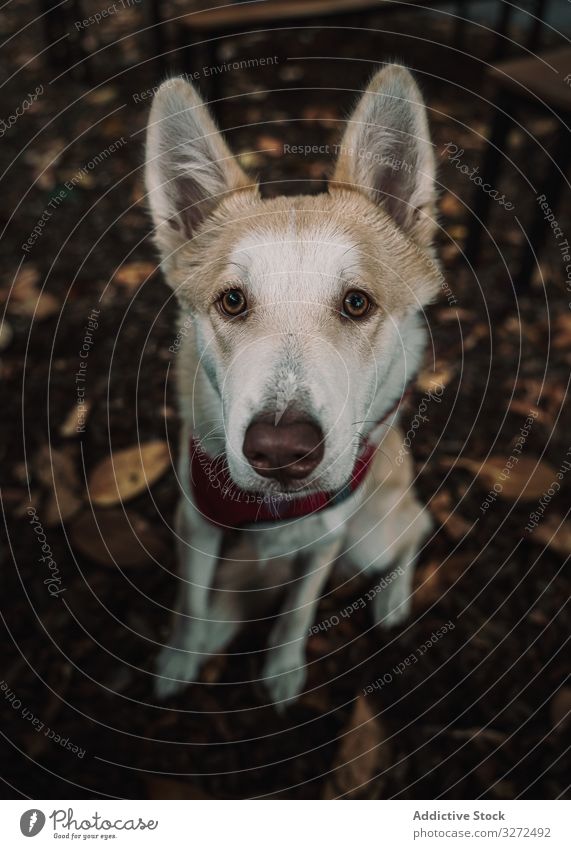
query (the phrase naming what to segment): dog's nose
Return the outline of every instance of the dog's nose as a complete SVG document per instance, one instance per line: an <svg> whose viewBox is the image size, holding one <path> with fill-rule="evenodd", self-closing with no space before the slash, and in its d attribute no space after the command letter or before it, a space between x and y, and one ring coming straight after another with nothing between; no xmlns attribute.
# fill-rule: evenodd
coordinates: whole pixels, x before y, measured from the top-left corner
<svg viewBox="0 0 571 849"><path fill-rule="evenodd" d="M277 422L275 414L263 414L253 419L246 432L243 445L243 452L253 469L263 477L274 478L284 483L305 478L318 466L324 455L324 438L322 430L315 422L299 413L286 411Z"/></svg>

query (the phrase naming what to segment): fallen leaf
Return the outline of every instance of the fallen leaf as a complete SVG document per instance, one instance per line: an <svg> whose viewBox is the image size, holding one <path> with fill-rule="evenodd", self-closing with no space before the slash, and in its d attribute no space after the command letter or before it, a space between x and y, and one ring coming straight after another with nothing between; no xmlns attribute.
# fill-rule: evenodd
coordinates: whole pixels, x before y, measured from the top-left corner
<svg viewBox="0 0 571 849"><path fill-rule="evenodd" d="M92 404L90 400L85 400L82 405L75 404L69 412L59 429L59 434L65 438L69 438L77 436L79 432L78 428L83 426L87 420Z"/></svg>
<svg viewBox="0 0 571 849"><path fill-rule="evenodd" d="M8 348L11 343L13 336L13 332L10 326L6 320L2 320L0 323L0 352Z"/></svg>
<svg viewBox="0 0 571 849"><path fill-rule="evenodd" d="M278 157L283 155L283 144L281 140L269 135L260 135L255 142L255 146L257 150L272 157Z"/></svg>
<svg viewBox="0 0 571 849"><path fill-rule="evenodd" d="M69 533L74 547L85 556L104 566L134 568L161 564L170 560L170 553L167 541L144 519L134 512L115 509L104 509L93 511L84 511L72 521Z"/></svg>
<svg viewBox="0 0 571 849"><path fill-rule="evenodd" d="M438 493L428 502L428 506L435 518L445 531L451 538L456 540L464 537L471 527L470 523L452 509L452 500L449 492L443 490Z"/></svg>
<svg viewBox="0 0 571 849"><path fill-rule="evenodd" d="M482 339L490 339L490 328L483 323L477 323L464 339L462 345L464 351L472 350Z"/></svg>
<svg viewBox="0 0 571 849"><path fill-rule="evenodd" d="M562 556L568 556L571 552L571 521L567 520L562 520L562 518L554 515L544 517L544 518L527 538L531 541L541 545L547 545Z"/></svg>
<svg viewBox="0 0 571 849"><path fill-rule="evenodd" d="M77 468L75 452L68 449L56 449L47 444L39 450L32 461L33 471L47 491L46 500L43 507L42 521L48 527L68 520L77 513L83 504L81 493L81 485Z"/></svg>
<svg viewBox="0 0 571 849"><path fill-rule="evenodd" d="M501 490L497 493L500 497L511 499L534 500L540 497L552 484L556 479L557 471L547 463L540 462L533 458L520 457L515 465L510 470L506 466L509 457L496 456L483 460L475 460L464 458L443 457L440 461L445 468L463 468L472 472L483 486L490 490L499 483Z"/></svg>
<svg viewBox="0 0 571 849"><path fill-rule="evenodd" d="M9 288L10 292L10 297L19 298L26 298L37 290L37 286L41 279L41 275L39 270L35 265L31 264L22 265L13 283ZM8 294L8 290L4 289L3 299L7 299Z"/></svg>
<svg viewBox="0 0 571 849"><path fill-rule="evenodd" d="M442 365L436 364L434 368L426 368L419 372L416 382L417 387L424 392L429 392L439 388L448 384L453 376L453 370L449 367Z"/></svg>
<svg viewBox="0 0 571 849"><path fill-rule="evenodd" d="M475 560L475 556L468 553L456 554L458 555L448 556L442 560L432 560L416 569L414 579L414 589L412 601L414 611L421 611L440 599L443 595Z"/></svg>
<svg viewBox="0 0 571 849"><path fill-rule="evenodd" d="M53 190L58 182L56 178L56 167L68 143L64 138L54 138L45 144L40 146L35 146L27 151L24 157L24 161L32 166L32 172L34 181L38 188L49 191Z"/></svg>
<svg viewBox="0 0 571 849"><path fill-rule="evenodd" d="M559 349L564 349L571 348L571 315L566 313L557 317L553 326L554 334L552 343L554 348Z"/></svg>
<svg viewBox="0 0 571 849"><path fill-rule="evenodd" d="M459 198L454 195L450 192L445 192L440 199L439 204L440 211L444 216L451 217L456 217L461 215L464 213L465 207L462 203Z"/></svg>
<svg viewBox="0 0 571 849"><path fill-rule="evenodd" d="M439 254L443 263L449 265L453 263L457 258L460 254L460 247L456 244L450 242L446 244L441 246L439 250Z"/></svg>
<svg viewBox="0 0 571 849"><path fill-rule="evenodd" d="M157 269L155 263L146 261L137 261L130 263L126 263L118 269L113 278L114 283L130 291L134 291L138 289L142 283L146 281Z"/></svg>
<svg viewBox="0 0 571 849"><path fill-rule="evenodd" d="M518 341L525 340L534 344L540 344L542 336L542 331L538 326L532 325L522 320L516 316L508 316L500 327L500 330L504 336L514 335Z"/></svg>
<svg viewBox="0 0 571 849"><path fill-rule="evenodd" d="M40 276L39 272L33 265L25 266L18 273L8 297L8 311L13 314L29 317L33 317L37 320L43 320L58 312L60 307L59 300L51 293L39 288Z"/></svg>
<svg viewBox="0 0 571 849"><path fill-rule="evenodd" d="M520 400L528 401L530 405L536 405L542 402L545 406L545 410L552 421L555 419L568 399L568 392L565 384L552 381L547 382L532 378L526 378L518 381L515 388L515 393ZM511 394L514 389L511 380L505 383L506 390Z"/></svg>
<svg viewBox="0 0 571 849"><path fill-rule="evenodd" d="M435 602L441 597L443 588L441 565L439 561L433 560L415 571L415 583L412 600L413 610L418 611L428 607Z"/></svg>
<svg viewBox="0 0 571 849"><path fill-rule="evenodd" d="M171 461L168 445L165 441L156 440L147 443L143 443L115 453L98 464L90 474L88 484L90 499L96 506L108 506L126 502L150 488L170 467Z"/></svg>
<svg viewBox="0 0 571 849"><path fill-rule="evenodd" d="M325 181L327 176L327 171L323 163L319 161L309 163L307 170L308 176L312 179L321 181Z"/></svg>
<svg viewBox="0 0 571 849"><path fill-rule="evenodd" d="M338 111L330 107L315 105L304 108L302 115L308 125L316 124L328 128L334 128L338 126L340 119L340 115Z"/></svg>
<svg viewBox="0 0 571 849"><path fill-rule="evenodd" d="M463 242L466 237L468 232L468 228L464 225L455 225L448 228L448 233L452 239L458 242Z"/></svg>
<svg viewBox="0 0 571 849"><path fill-rule="evenodd" d="M467 321L473 321L475 317L475 313L472 311L467 309L454 306L455 307L442 307L436 310L435 309L435 314L439 321L446 322L456 322L464 320Z"/></svg>
<svg viewBox="0 0 571 849"><path fill-rule="evenodd" d="M116 99L119 93L118 89L113 86L101 86L87 93L84 98L85 102L92 105L105 105Z"/></svg>
<svg viewBox="0 0 571 849"><path fill-rule="evenodd" d="M569 723L569 719L571 711L571 687L562 687L555 695L551 701L550 710L551 721L557 732L564 730Z"/></svg>
<svg viewBox="0 0 571 849"><path fill-rule="evenodd" d="M511 401L508 409L512 412L519 414L526 418L533 414L535 415L535 419L541 423L544 423L552 421L543 410L532 404L526 401L518 399L515 399Z"/></svg>
<svg viewBox="0 0 571 849"><path fill-rule="evenodd" d="M341 741L332 769L332 773L326 782L322 795L322 799L334 799L342 796L353 797L361 794L370 780L375 776L381 756L384 755L383 760L388 760L387 751L383 752L383 748L387 749L384 730L375 712L374 703L360 694L356 700L349 722L342 734Z"/></svg>
<svg viewBox="0 0 571 849"><path fill-rule="evenodd" d="M264 157L260 153L252 152L243 152L237 156L240 166L247 170L250 169L260 169L264 164Z"/></svg>

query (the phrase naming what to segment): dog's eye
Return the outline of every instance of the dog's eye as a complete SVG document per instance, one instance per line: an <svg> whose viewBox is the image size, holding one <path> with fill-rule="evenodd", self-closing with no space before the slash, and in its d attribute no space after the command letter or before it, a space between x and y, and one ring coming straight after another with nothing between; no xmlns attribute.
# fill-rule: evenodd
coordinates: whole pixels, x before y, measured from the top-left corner
<svg viewBox="0 0 571 849"><path fill-rule="evenodd" d="M220 310L226 315L230 317L235 317L245 312L247 307L246 299L243 293L240 289L231 289L224 293L219 300Z"/></svg>
<svg viewBox="0 0 571 849"><path fill-rule="evenodd" d="M352 290L346 293L343 302L342 314L347 317L355 319L360 319L365 317L369 312L372 306L371 301L367 295L361 291L357 290Z"/></svg>

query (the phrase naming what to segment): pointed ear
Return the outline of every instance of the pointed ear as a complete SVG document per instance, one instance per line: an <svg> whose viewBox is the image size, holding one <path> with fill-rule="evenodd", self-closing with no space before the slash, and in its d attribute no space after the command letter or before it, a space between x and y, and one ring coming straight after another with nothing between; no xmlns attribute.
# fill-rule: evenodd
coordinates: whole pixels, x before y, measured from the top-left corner
<svg viewBox="0 0 571 849"><path fill-rule="evenodd" d="M425 105L419 90L411 74L400 65L390 64L375 74L350 119L344 135L333 179L333 184L349 186L362 192L385 209L399 227L419 243L429 243L434 229L435 196L434 187L435 164L432 146L430 140Z"/></svg>
<svg viewBox="0 0 571 849"><path fill-rule="evenodd" d="M155 95L147 127L147 141L145 179L158 245L164 256L193 236L197 228L229 191L251 185L252 181L243 172L232 155L196 90L182 78L173 78L162 84Z"/></svg>

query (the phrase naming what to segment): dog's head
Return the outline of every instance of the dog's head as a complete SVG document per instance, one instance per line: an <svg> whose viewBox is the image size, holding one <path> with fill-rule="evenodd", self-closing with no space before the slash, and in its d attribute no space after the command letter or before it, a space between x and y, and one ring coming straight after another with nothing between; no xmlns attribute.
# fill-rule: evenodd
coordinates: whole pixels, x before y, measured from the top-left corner
<svg viewBox="0 0 571 849"><path fill-rule="evenodd" d="M409 72L392 64L375 75L351 117L338 150L338 158L328 194L264 200L230 152L195 89L181 78L165 82L156 94L149 120L146 171L147 186L164 273L193 322L193 345L197 347L200 376L188 374L189 394L196 379L205 381L210 394L200 437L215 428L235 484L244 489L280 492L336 491L351 477L361 437L392 408L419 364L424 336L418 314L439 288L440 276L430 250L434 224L434 159L422 97Z"/></svg>

